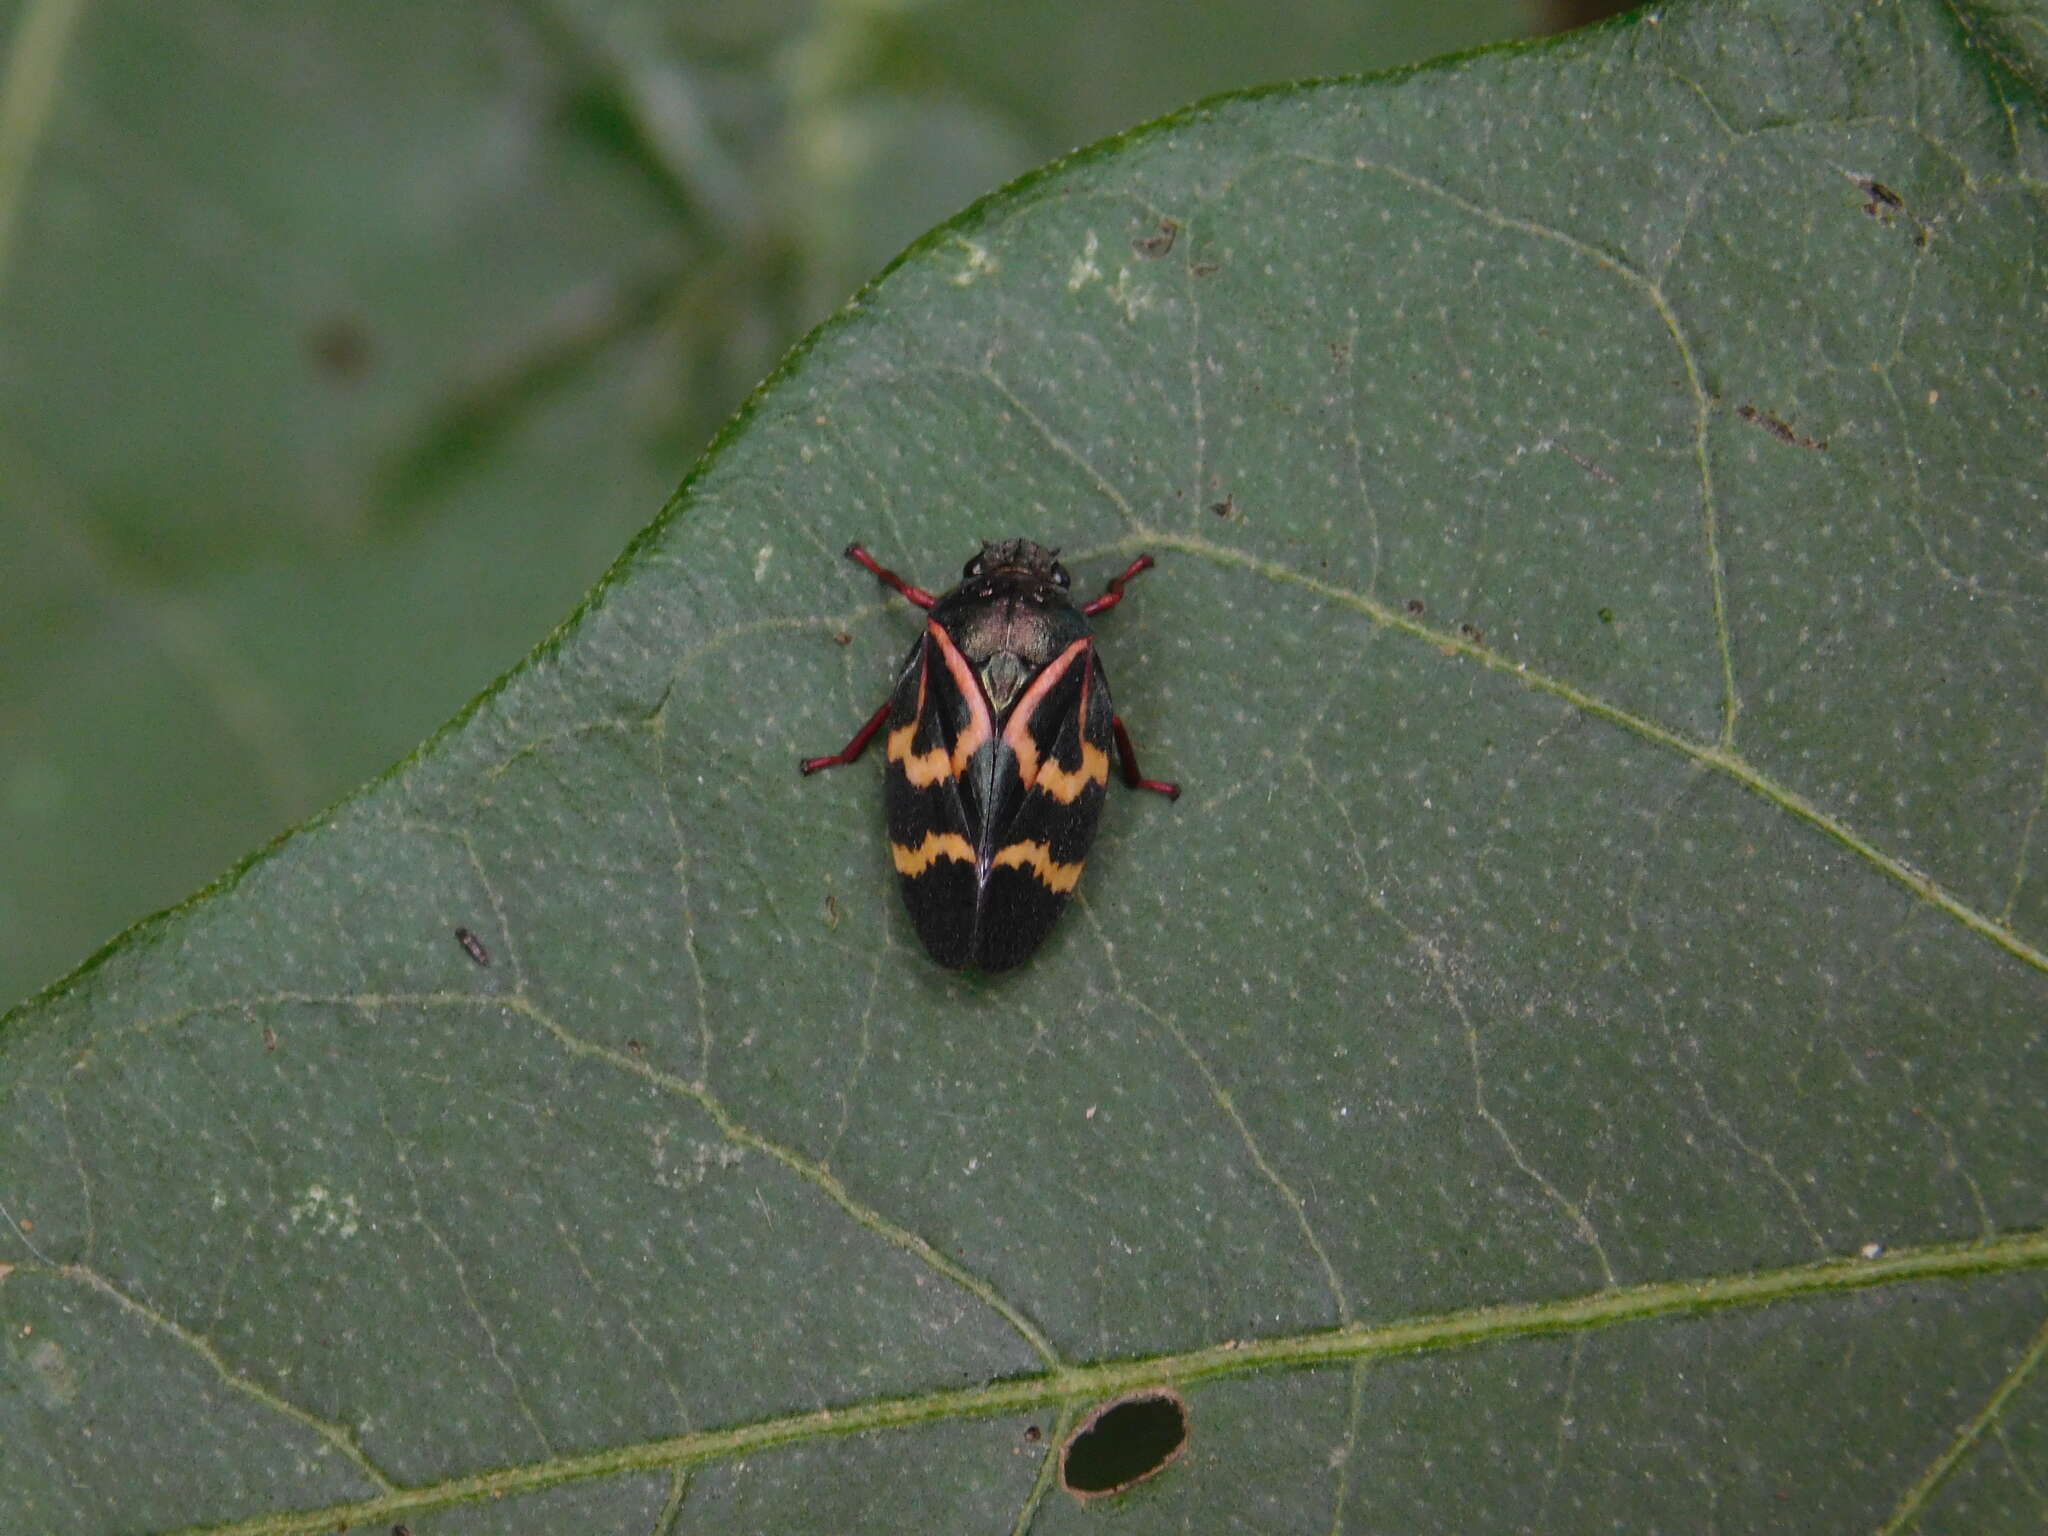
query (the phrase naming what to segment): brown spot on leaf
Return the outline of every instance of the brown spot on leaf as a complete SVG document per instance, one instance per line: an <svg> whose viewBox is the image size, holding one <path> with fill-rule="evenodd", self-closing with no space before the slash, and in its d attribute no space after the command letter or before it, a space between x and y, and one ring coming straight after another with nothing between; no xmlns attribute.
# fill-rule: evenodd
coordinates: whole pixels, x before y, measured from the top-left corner
<svg viewBox="0 0 2048 1536"><path fill-rule="evenodd" d="M1136 238L1131 242L1134 253L1144 259L1158 259L1167 255L1173 247L1182 226L1175 219L1163 218L1158 223L1156 232L1148 236Z"/></svg>
<svg viewBox="0 0 2048 1536"><path fill-rule="evenodd" d="M1802 435L1775 414L1760 410L1749 403L1737 407L1736 414L1743 421L1761 428L1788 445L1812 451L1827 451L1827 442Z"/></svg>

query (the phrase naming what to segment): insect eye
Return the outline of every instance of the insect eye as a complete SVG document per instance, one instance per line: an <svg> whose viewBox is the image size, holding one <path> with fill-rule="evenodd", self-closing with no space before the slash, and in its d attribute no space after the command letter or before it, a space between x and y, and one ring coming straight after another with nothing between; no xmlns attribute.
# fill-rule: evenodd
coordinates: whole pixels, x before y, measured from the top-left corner
<svg viewBox="0 0 2048 1536"><path fill-rule="evenodd" d="M1055 564L1052 569L1051 578L1055 585L1062 589L1067 589L1070 585L1070 575L1062 565Z"/></svg>
<svg viewBox="0 0 2048 1536"><path fill-rule="evenodd" d="M963 568L962 575L966 580L982 575L984 568L984 561L979 555L968 561Z"/></svg>

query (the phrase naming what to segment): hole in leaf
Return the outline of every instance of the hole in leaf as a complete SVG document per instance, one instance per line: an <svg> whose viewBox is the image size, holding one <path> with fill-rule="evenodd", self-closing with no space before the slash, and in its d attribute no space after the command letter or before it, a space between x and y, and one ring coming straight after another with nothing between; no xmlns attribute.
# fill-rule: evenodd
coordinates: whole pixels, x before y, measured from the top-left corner
<svg viewBox="0 0 2048 1536"><path fill-rule="evenodd" d="M1071 1436L1061 1452L1061 1484L1078 1498L1087 1499L1116 1495L1165 1469L1185 1448L1189 1431L1186 1402L1167 1389L1154 1389L1120 1399L1094 1412Z"/></svg>

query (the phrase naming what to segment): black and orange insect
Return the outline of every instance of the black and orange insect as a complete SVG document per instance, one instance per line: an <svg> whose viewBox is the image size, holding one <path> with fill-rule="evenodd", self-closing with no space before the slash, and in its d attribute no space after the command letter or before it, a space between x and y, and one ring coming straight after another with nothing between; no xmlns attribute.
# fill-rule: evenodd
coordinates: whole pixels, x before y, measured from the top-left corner
<svg viewBox="0 0 2048 1536"><path fill-rule="evenodd" d="M890 849L910 915L928 952L941 966L999 971L1020 964L1040 946L1080 878L1106 794L1112 740L1127 784L1176 798L1176 784L1142 778L1128 732L1116 714L1088 621L1122 601L1125 585L1155 562L1140 555L1096 598L1077 607L1069 599L1070 576L1052 548L1017 539L988 543L964 566L962 583L938 597L909 584L854 543L845 554L928 614L924 632L910 650L890 697L839 753L802 761L805 775L854 761L886 726L886 816Z"/></svg>

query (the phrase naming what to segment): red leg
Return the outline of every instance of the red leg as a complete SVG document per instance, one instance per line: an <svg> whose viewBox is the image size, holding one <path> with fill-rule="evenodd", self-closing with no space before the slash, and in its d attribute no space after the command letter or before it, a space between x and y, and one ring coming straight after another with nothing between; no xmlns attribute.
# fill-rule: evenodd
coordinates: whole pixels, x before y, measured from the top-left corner
<svg viewBox="0 0 2048 1536"><path fill-rule="evenodd" d="M845 554L873 574L886 586L894 590L921 609L930 610L937 600L931 593L909 584L896 573L881 565L856 541L847 547Z"/></svg>
<svg viewBox="0 0 2048 1536"><path fill-rule="evenodd" d="M1104 594L1084 605L1081 610L1084 615L1092 617L1113 607L1123 599L1123 587L1138 574L1153 567L1155 563L1150 555L1141 555L1135 559L1127 569L1109 582Z"/></svg>
<svg viewBox="0 0 2048 1536"><path fill-rule="evenodd" d="M1177 799L1180 792L1179 785L1170 782L1142 778L1131 739L1120 717L1113 716L1112 725L1124 779L1129 788L1150 790L1167 796L1170 800Z"/></svg>
<svg viewBox="0 0 2048 1536"><path fill-rule="evenodd" d="M860 757L887 719L893 700L885 702L860 729L841 752L831 755L805 759L800 762L800 773L807 775L828 768L851 763Z"/></svg>

